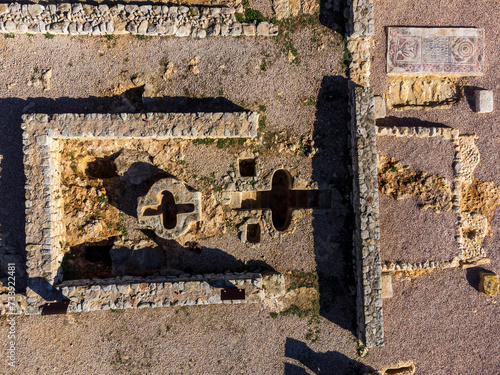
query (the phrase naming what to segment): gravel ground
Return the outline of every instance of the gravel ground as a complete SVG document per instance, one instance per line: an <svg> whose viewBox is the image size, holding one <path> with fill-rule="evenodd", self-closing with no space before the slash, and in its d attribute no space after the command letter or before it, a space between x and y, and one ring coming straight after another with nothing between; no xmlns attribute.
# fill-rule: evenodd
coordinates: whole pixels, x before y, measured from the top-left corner
<svg viewBox="0 0 500 375"><path fill-rule="evenodd" d="M391 158L392 157L415 170L438 175L445 178L451 185L453 176L453 170L452 165L454 157L454 147L450 140L445 140L437 137L433 138L401 138L383 136L385 137L377 137L377 144L379 155Z"/></svg>
<svg viewBox="0 0 500 375"><path fill-rule="evenodd" d="M343 47L330 32L304 30L291 34L301 64L291 64L281 42L262 38L208 38L204 40L153 38L142 40L128 36L108 41L104 38L21 36L0 41L0 109L3 115L0 121L3 136L0 140L0 152L3 156L0 192L3 197L0 221L4 247L21 250L24 245L24 184L20 119L24 107L31 112L63 113L68 112L117 112L130 110L119 95L123 93L138 110L147 111L151 108L141 103L131 77L154 85L157 96L164 97L160 105L162 111L193 111L259 110L266 119L266 131L281 131L290 136L313 135L319 151L313 159L289 157L278 153L265 160L263 167L265 174L278 167L298 163L301 178L317 181L320 186L334 188L347 201L350 183L347 171L347 84L341 63ZM202 240L203 251L196 266L202 268L240 267L244 261L260 259L281 271L293 269L316 270L320 278L321 320L317 327L321 332L318 341L313 343L304 338L309 329L308 320L291 316L271 319L269 313L276 308L263 305L202 307L180 310L175 308L85 314L62 317L22 317L17 320L17 367L14 373L31 374L71 373L122 374L146 373L225 374L243 373L262 374L296 373L304 367L314 372L335 368L346 374L360 366L355 358L357 345L353 340L355 314L349 223L345 214L314 212L298 220L296 232L277 241L264 240L260 247L253 249L244 247L233 230L223 236ZM236 156L229 151L203 153L198 145L186 159L192 166L222 174L227 171L220 161L231 162ZM51 91L44 91L35 84L43 70L53 68ZM165 60L171 60L178 71L167 81L162 80ZM188 71L189 60L198 56L200 74L194 75ZM6 321L0 320L0 337L7 337ZM4 360L0 364L0 373L9 373Z"/></svg>
<svg viewBox="0 0 500 375"><path fill-rule="evenodd" d="M458 255L458 246L454 238L455 230L456 213L450 211L437 214L432 209L420 209L418 198L414 197L401 200L396 200L381 193L380 198L381 254L382 261L424 262L428 260L449 260Z"/></svg>
<svg viewBox="0 0 500 375"><path fill-rule="evenodd" d="M393 281L394 297L384 301L385 348L372 349L366 362L375 367L401 360L414 360L418 374L492 374L500 372L500 351L497 344L500 337L498 322L499 310L498 297L489 297L477 291L479 268L466 270L450 270L408 281ZM500 68L498 52L500 40L500 30L497 24L500 7L498 1L486 0L472 3L464 0L444 1L424 1L416 2L404 0L398 2L375 0L374 5L376 23L371 82L377 95L383 94L387 87L386 62L386 36L384 28L388 26L441 26L482 27L486 31L485 74L481 77L466 77L459 80L466 86L464 99L449 109L388 111L384 124L407 126L426 126L436 123L459 129L462 134L475 134L479 136L476 143L481 154L481 163L474 173L479 180L500 183L499 143L500 139L500 121L496 112L489 114L476 114L471 108L472 88L477 87L494 90L495 112L499 109ZM484 267L499 274L500 270L500 225L498 209L492 222L493 236L485 240L484 247L492 262ZM383 215L390 207L384 203L390 198L381 197L381 219L383 224L381 230L383 240L385 226L398 231L405 225L401 219L404 211L395 210ZM419 163L440 173L444 167L441 147L430 147L420 157ZM444 227L433 222L434 226L420 232L427 233L433 239L440 238ZM384 139L380 144L382 149L389 151L391 146ZM415 230L408 222L407 231L414 234ZM392 223L387 223L389 213L393 218ZM447 244L447 236L443 236L443 242L436 242ZM445 216L439 215L444 222ZM389 205L395 207L394 201Z"/></svg>
<svg viewBox="0 0 500 375"><path fill-rule="evenodd" d="M240 107L257 110L261 104L266 106L267 130L285 130L298 136L312 131L321 150L312 160L311 177L320 183L330 183L344 196L348 195L350 183L346 169L346 82L340 66L342 47L331 48L327 39L323 50L310 41L313 35L309 30L293 34L293 41L301 59L301 65L291 64L272 39L223 38L200 40L154 38L141 41L131 37L120 37L111 42L100 38L56 37L50 40L42 36L24 37L0 41L0 81L12 87L0 86L2 175L0 222L5 246L23 248L24 204L20 120L22 109L29 103L35 103L31 111L69 112L116 111L124 104L115 96L132 87L129 76L137 74L139 78L154 85L158 94L165 97L165 110L196 110L208 105L218 110ZM269 314L273 307L253 305L147 309L121 312L102 312L50 317L20 317L17 321L17 367L13 373L24 374L81 373L104 374L305 374L356 374L360 366L353 335L355 314L350 266L351 237L345 217L314 212L312 216L301 219L295 233L282 239L279 245L262 245L260 249L243 248L232 232L220 239L208 239L202 245L223 250L233 248L238 260L256 259L263 256L279 270L295 267L319 271L322 308L319 341L312 343L304 339L309 327L307 320L291 316L272 319ZM500 372L500 350L498 346L498 297L487 297L477 292L477 269L447 271L410 281L394 282L394 298L384 301L385 348L370 349L370 355L362 361L376 368L403 360L415 360L418 374L494 374ZM375 0L376 38L372 78L378 95L385 89L385 39L381 25L468 25L485 27L487 39L486 73L484 77L466 79L470 84L498 90L499 65L494 54L500 41L496 22L499 6L494 0L468 4L465 0L411 3L407 0L398 3ZM480 136L477 142L483 161L475 173L479 179L500 182L500 167L497 162L499 131L497 115L475 115L466 100L449 110L388 112L395 120L410 125L423 121L443 123ZM493 262L487 268L500 273L500 225L497 213L493 221L493 234L486 249ZM53 68L52 90L47 92L25 84L32 78L37 79L37 71ZM168 83L161 79L164 59L172 60L179 71ZM200 75L187 74L188 61L199 56ZM0 320L0 337L7 337L6 321ZM227 101L204 101L200 98L223 96ZM3 359L0 363L0 373L10 373ZM265 58L267 69L264 73L260 68ZM311 100L318 102L315 106L303 105ZM443 157L429 153L432 159Z"/></svg>

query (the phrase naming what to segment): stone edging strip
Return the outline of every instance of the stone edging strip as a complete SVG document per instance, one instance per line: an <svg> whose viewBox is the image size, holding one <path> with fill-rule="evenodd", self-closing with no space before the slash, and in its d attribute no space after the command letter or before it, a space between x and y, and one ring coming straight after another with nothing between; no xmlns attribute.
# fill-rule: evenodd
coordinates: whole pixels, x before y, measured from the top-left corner
<svg viewBox="0 0 500 375"><path fill-rule="evenodd" d="M135 308L181 306L216 304L252 303L261 302L264 298L264 292L262 288L262 275L255 273L235 273L233 274L217 274L199 275L191 277L150 277L146 278L136 277L127 277L111 279L91 280L78 280L74 282L65 282L57 286L56 290L60 291L64 297L70 300L67 312L84 312L100 310ZM221 300L221 291L230 288L236 288L245 289L245 300Z"/></svg>
<svg viewBox="0 0 500 375"><path fill-rule="evenodd" d="M157 36L167 36L203 38L207 36L274 36L278 35L278 26L267 22L253 23L239 23L235 17L235 9L230 7L216 7L178 6L170 4L145 5L119 4L111 7L105 4L93 5L82 3L67 3L42 5L36 4L2 3L0 7L0 32L13 34L40 33L83 35L114 35L127 34Z"/></svg>
<svg viewBox="0 0 500 375"><path fill-rule="evenodd" d="M377 148L376 141L377 131L374 108L374 89L369 87L371 60L370 50L374 28L373 0L349 0L347 36L347 48L350 54L349 73L350 82L349 103L351 115L350 127L350 143L352 163L353 187L352 202L355 216L354 241L356 260L357 310L358 336L367 347L384 346L381 281L380 236L377 164Z"/></svg>
<svg viewBox="0 0 500 375"><path fill-rule="evenodd" d="M355 217L355 226L353 235L356 258L357 307L358 336L367 347L384 346L381 278L382 272L380 255L379 198L378 193L377 158L377 148L376 141L377 131L375 121L373 87L355 87L350 93L350 108L351 112L350 133L350 143L352 163L353 185L352 201Z"/></svg>

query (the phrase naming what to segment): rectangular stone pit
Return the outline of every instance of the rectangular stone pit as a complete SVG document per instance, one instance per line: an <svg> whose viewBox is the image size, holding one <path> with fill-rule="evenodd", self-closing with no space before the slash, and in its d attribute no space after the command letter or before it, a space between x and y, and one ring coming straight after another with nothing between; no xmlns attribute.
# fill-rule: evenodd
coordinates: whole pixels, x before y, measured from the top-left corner
<svg viewBox="0 0 500 375"><path fill-rule="evenodd" d="M23 116L23 146L26 181L26 246L28 289L28 313L38 313L40 306L58 294L53 288L62 279L61 264L63 257L62 245L65 237L65 229L62 223L64 202L58 192L61 181L61 175L58 167L61 161L60 142L69 139L160 139L231 138L251 138L257 136L258 114L249 112L236 112L234 113L209 113L175 114L162 113L132 114L32 114ZM149 283L147 277L133 281L138 284ZM97 284L88 280L85 284Z"/></svg>

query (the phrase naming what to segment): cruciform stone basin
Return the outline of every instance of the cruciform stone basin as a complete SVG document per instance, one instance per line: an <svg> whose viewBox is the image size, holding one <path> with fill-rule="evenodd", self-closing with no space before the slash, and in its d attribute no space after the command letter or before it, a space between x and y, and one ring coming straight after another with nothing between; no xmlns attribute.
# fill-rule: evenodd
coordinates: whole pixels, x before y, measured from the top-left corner
<svg viewBox="0 0 500 375"><path fill-rule="evenodd" d="M186 233L190 229L191 224L201 220L201 193L193 190L185 185L184 183L173 178L166 178L158 181L153 185L145 196L138 198L137 215L140 227L144 228L153 229L158 236L167 239L174 239Z"/></svg>

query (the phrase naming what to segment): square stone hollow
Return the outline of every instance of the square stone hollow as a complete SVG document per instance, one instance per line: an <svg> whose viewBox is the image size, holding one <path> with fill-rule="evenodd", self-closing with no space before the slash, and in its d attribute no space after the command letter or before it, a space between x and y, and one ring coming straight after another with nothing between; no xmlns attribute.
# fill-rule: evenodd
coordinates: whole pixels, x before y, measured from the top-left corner
<svg viewBox="0 0 500 375"><path fill-rule="evenodd" d="M474 91L475 103L475 111L478 113L489 113L493 112L493 92L490 90L476 90Z"/></svg>

